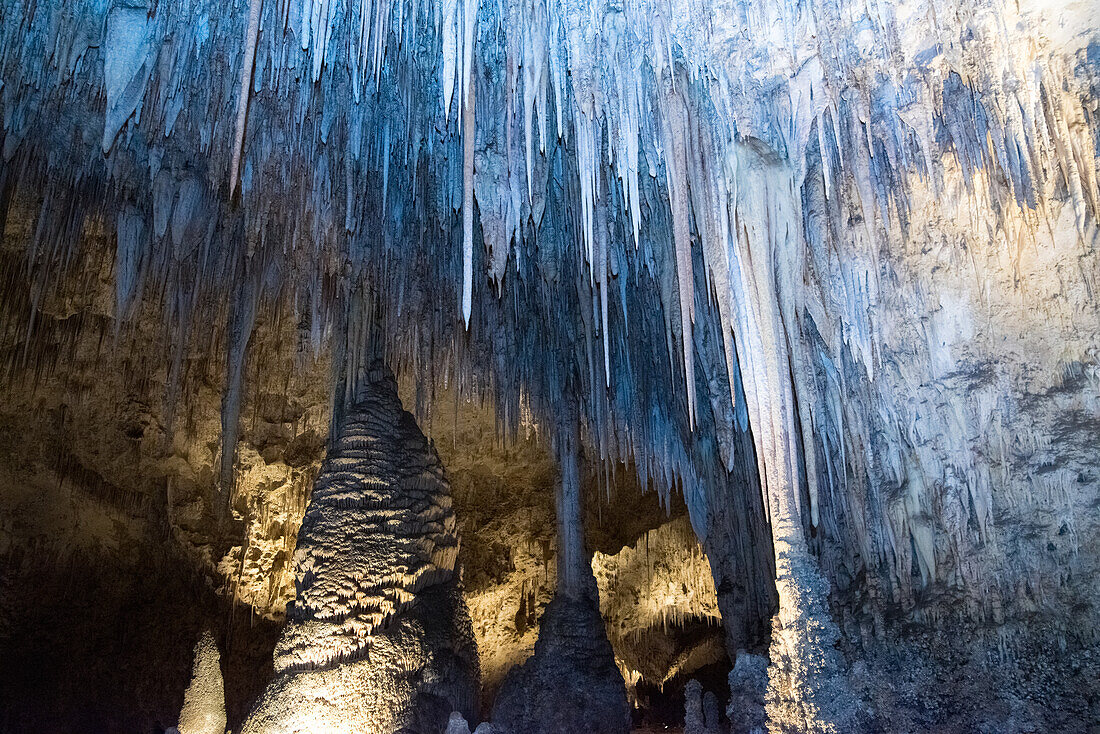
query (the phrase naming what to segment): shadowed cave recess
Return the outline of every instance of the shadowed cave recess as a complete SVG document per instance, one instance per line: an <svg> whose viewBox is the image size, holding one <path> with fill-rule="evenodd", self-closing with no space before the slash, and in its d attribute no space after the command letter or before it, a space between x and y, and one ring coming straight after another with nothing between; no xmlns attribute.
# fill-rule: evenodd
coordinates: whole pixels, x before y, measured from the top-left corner
<svg viewBox="0 0 1100 734"><path fill-rule="evenodd" d="M1069 0L0 0L0 732L484 734L856 734L882 732L1100 732L1100 4Z"/></svg>

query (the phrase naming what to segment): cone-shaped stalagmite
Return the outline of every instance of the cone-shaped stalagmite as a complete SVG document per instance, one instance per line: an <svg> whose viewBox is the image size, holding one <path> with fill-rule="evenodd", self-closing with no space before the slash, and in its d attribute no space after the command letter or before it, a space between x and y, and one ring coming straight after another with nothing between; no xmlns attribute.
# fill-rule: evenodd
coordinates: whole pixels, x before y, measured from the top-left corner
<svg viewBox="0 0 1100 734"><path fill-rule="evenodd" d="M195 645L192 679L185 693L183 706L180 713L178 728L180 734L223 734L227 723L223 680L217 643L209 631L205 631Z"/></svg>
<svg viewBox="0 0 1100 734"><path fill-rule="evenodd" d="M455 567L459 543L449 487L438 457L398 399L394 378L379 361L363 375L317 480L301 529L295 555L296 599L288 611L288 624L274 654L276 675L242 729L245 734L316 734L326 732L372 732L376 734L437 734L446 729L451 712L458 711L472 719L477 689L477 660L470 623Z"/></svg>

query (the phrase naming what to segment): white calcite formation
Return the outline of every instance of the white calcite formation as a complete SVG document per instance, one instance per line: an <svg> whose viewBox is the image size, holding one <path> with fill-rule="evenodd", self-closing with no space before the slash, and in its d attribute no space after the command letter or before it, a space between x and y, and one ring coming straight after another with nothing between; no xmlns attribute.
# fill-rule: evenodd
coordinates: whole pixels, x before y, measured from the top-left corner
<svg viewBox="0 0 1100 734"><path fill-rule="evenodd" d="M410 415L402 410L393 377L377 362L362 379L323 464L301 527L294 562L296 596L287 613L288 622L275 652L275 676L242 728L248 734L367 731L436 734L447 728L452 711L472 714L477 692L477 655L455 565L459 541L449 488L436 455Z"/></svg>
<svg viewBox="0 0 1100 734"><path fill-rule="evenodd" d="M0 203L30 210L35 225L21 242L33 311L62 276L81 264L89 230L114 233L116 316L123 324L143 298L157 302L180 350L226 346L221 485L229 506L245 362L257 307L279 308L301 326L302 351L338 351L354 367L364 351L352 328L357 307L378 315L389 360L425 380L493 392L503 433L515 431L525 413L579 435L587 454L608 466L627 461L659 492L682 489L695 531L712 561L731 648L771 629L768 710L774 731L859 727L886 694L848 663L913 630L953 629L976 659L1096 645L1100 532L1100 305L1098 301L1098 20L1089 3L914 0L669 0L442 0L249 0L0 2ZM181 384L180 361L164 355L168 383Z"/></svg>

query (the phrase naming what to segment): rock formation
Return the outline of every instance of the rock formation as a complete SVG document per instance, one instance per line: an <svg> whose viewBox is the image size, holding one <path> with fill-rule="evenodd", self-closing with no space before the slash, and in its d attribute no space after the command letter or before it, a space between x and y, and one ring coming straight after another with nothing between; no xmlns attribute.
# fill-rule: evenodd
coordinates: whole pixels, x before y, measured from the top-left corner
<svg viewBox="0 0 1100 734"><path fill-rule="evenodd" d="M242 729L247 734L284 734L329 731L366 731L396 734L442 734L454 710L471 717L476 706L477 658L456 565L459 542L449 488L437 456L398 399L395 380L379 362L370 366L337 428L302 523L295 557L296 599L288 611L288 623L274 655L276 675Z"/></svg>
<svg viewBox="0 0 1100 734"><path fill-rule="evenodd" d="M557 490L558 517L557 590L540 621L539 635L532 657L509 674L503 684L493 708L492 723L506 734L555 734L566 731L582 734L625 734L630 726L624 680L616 662L600 613L598 590L584 547L580 508L579 448L575 434L564 431L558 436L561 476Z"/></svg>
<svg viewBox="0 0 1100 734"><path fill-rule="evenodd" d="M491 402L496 437L506 442L527 431L576 444L588 459L587 494L596 496L628 472L666 505L679 496L712 571L727 651L753 655L732 713L756 728L758 692L770 731L1085 730L1100 718L1100 455L1100 112L1100 11L1089 0L438 0L0 0L0 369L6 407L4 519L0 538L14 559L0 576L33 591L36 558L63 590L74 548L58 549L52 519L114 561L168 541L161 568L180 562L228 612L278 621L289 595L289 553L330 418L356 421L354 385L370 322L385 361L416 385L418 418L440 420L436 394ZM426 629L425 608L461 609L456 591L443 591L454 560L447 528L420 550L398 545L380 564L439 555L362 579L339 571L335 504L299 533L300 589L262 714L293 679L328 687L343 667L395 669L401 631ZM491 654L494 673L528 649L549 591L527 584L558 556L560 599L545 608L544 648L607 659L572 497L560 494L557 546L546 528L524 527L523 553L487 549L506 584L479 589L480 636L508 641ZM0 630L19 637L20 661L34 657L34 594L0 606ZM146 729L175 716L186 673L181 661L140 716ZM596 637L552 642L573 623ZM212 612L177 635L188 647ZM517 514L497 496L485 516ZM303 382L324 397L298 402ZM524 498L544 527L546 507Z"/></svg>
<svg viewBox="0 0 1100 734"><path fill-rule="evenodd" d="M729 720L732 734L763 734L767 720L765 710L765 695L768 685L768 660L760 656L751 654L742 650L737 653L734 667L729 676L730 698L726 713Z"/></svg>
<svg viewBox="0 0 1100 734"><path fill-rule="evenodd" d="M179 734L224 734L226 727L226 719L224 686L220 664L220 656L215 640L209 631L205 631L195 646L192 679L185 693L183 707L180 713L178 726Z"/></svg>
<svg viewBox="0 0 1100 734"><path fill-rule="evenodd" d="M469 724L461 713L456 711L451 713L447 723L445 734L471 734Z"/></svg>
<svg viewBox="0 0 1100 734"><path fill-rule="evenodd" d="M702 686L697 680L691 679L685 688L684 734L707 734L702 702Z"/></svg>

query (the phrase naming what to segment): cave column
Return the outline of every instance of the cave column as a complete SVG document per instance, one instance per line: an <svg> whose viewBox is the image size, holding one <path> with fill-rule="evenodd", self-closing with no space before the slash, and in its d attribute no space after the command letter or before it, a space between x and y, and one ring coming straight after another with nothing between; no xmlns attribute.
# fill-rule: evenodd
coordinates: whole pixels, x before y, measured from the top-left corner
<svg viewBox="0 0 1100 734"><path fill-rule="evenodd" d="M592 576L591 566L585 551L582 514L579 460L579 439L575 424L560 431L558 453L560 468L560 480L556 487L557 527L558 546L557 553L557 593L576 598L583 596L585 591L585 581Z"/></svg>
<svg viewBox="0 0 1100 734"><path fill-rule="evenodd" d="M769 731L796 734L819 731L854 732L857 705L847 681L847 664L835 646L841 635L828 607L829 586L809 548L802 526L802 504L799 499L799 424L792 382L789 343L779 307L769 296L758 299L755 311L765 317L752 325L751 340L761 345L756 355L746 350L742 362L756 372L759 404L750 421L761 448L760 474L769 510L775 559L775 583L780 608L773 618L766 707Z"/></svg>
<svg viewBox="0 0 1100 734"><path fill-rule="evenodd" d="M804 405L809 396L796 394L801 348L796 302L802 287L802 253L797 235L803 220L793 171L766 160L750 149L730 148L731 168L738 176L740 231L730 242L729 294L737 354L756 451L761 488L768 508L775 558L775 584L780 608L773 618L767 697L768 727L773 732L855 731L858 707L847 680L847 664L835 646L841 635L828 607L829 586L805 538L802 522L804 509L800 500L800 467L805 469L810 490L809 513L812 517L817 478L813 442L805 440L799 398Z"/></svg>
<svg viewBox="0 0 1100 734"><path fill-rule="evenodd" d="M560 422L556 438L560 474L556 489L557 521L557 585L555 595L540 620L539 636L532 657L508 673L494 706L492 722L507 734L627 734L630 722L625 682L616 662L600 611L598 587L584 546L579 428L575 419Z"/></svg>

